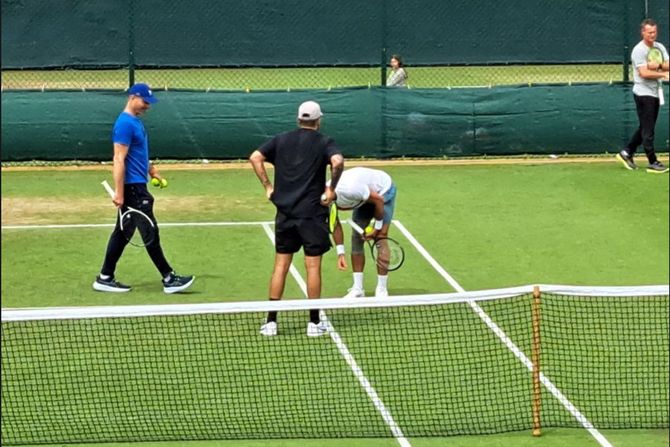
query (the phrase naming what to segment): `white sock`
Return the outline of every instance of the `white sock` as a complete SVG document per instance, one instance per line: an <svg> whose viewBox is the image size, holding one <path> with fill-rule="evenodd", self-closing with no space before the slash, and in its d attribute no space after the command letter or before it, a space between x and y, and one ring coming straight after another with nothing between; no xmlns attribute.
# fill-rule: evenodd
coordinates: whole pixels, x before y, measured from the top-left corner
<svg viewBox="0 0 670 447"><path fill-rule="evenodd" d="M172 274L173 273L170 273L162 279L165 281L168 281L170 278Z"/></svg>
<svg viewBox="0 0 670 447"><path fill-rule="evenodd" d="M104 280L108 280L112 278L111 277L110 275L105 275L101 274L99 275L100 279Z"/></svg>
<svg viewBox="0 0 670 447"><path fill-rule="evenodd" d="M388 279L388 275L378 275L378 279L377 288L386 290L387 288Z"/></svg>
<svg viewBox="0 0 670 447"><path fill-rule="evenodd" d="M363 272L354 272L353 275L353 287L359 289L363 290Z"/></svg>

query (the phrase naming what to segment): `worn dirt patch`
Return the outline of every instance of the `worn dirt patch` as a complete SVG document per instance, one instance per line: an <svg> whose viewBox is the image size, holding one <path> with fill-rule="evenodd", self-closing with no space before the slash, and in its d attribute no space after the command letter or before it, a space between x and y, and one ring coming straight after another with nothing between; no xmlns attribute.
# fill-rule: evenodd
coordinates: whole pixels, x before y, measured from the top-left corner
<svg viewBox="0 0 670 447"><path fill-rule="evenodd" d="M50 198L12 198L2 197L2 225L30 225L64 223L111 223L114 218L114 208L110 201L91 199L71 199L67 200ZM172 210L178 210L182 213L193 212L212 207L213 203L211 197L201 196L190 196L186 197L162 197L156 200L155 213L168 215ZM221 202L217 201L216 206L221 206ZM241 203L236 203L235 206L241 206Z"/></svg>

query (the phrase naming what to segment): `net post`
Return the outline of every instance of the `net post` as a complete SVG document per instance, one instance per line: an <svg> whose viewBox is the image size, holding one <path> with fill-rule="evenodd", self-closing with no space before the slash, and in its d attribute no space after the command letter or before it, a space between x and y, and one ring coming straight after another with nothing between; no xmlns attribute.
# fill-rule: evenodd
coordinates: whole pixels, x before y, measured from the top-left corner
<svg viewBox="0 0 670 447"><path fill-rule="evenodd" d="M532 372L533 392L532 404L533 426L532 435L538 438L541 434L541 393L540 370L540 302L541 295L539 286L534 286L533 291L533 298L531 308L532 330L532 346L531 359L533 366Z"/></svg>

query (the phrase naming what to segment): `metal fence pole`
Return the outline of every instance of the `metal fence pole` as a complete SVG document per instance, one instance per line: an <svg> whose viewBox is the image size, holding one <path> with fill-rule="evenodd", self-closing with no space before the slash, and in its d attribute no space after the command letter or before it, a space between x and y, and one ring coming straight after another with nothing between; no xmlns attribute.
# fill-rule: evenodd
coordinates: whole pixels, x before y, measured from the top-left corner
<svg viewBox="0 0 670 447"><path fill-rule="evenodd" d="M628 36L629 29L630 23L629 5L627 1L623 0L624 13L623 18L623 69L623 82L629 82L630 49L630 44Z"/></svg>
<svg viewBox="0 0 670 447"><path fill-rule="evenodd" d="M381 73L381 80L380 85L385 87L386 85L387 71L387 62L386 64L387 56L387 50L386 48L382 48L381 53L381 59L380 63Z"/></svg>
<svg viewBox="0 0 670 447"><path fill-rule="evenodd" d="M135 63L134 48L135 44L134 33L134 0L128 0L128 28L128 37L129 47L128 52L129 72L129 76L128 80L129 84L129 89L135 82Z"/></svg>

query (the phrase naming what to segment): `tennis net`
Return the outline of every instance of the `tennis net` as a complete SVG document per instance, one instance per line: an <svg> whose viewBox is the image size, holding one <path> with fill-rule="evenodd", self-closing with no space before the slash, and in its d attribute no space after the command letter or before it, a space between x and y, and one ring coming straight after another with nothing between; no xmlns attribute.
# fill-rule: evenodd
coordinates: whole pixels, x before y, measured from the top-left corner
<svg viewBox="0 0 670 447"><path fill-rule="evenodd" d="M669 426L668 286L593 288L558 286L526 287L464 293L393 297L386 299L324 299L317 301L329 333L317 338L305 336L309 309L315 304L306 300L216 304L27 309L2 309L2 443L13 444L172 440L442 436L493 433L547 427L664 428ZM279 310L277 337L263 337L258 332L268 310Z"/></svg>

